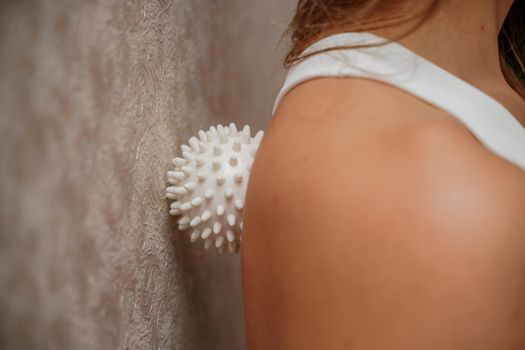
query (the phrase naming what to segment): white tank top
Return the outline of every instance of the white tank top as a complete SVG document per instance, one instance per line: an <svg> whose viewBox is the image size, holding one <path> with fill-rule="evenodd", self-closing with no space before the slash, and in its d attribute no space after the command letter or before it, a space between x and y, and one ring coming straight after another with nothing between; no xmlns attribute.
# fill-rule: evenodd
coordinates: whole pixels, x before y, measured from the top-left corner
<svg viewBox="0 0 525 350"><path fill-rule="evenodd" d="M437 65L395 42L390 42L382 46L350 49L339 49L316 54L292 66L288 72L282 88L278 94L272 112L274 114L280 101L295 86L305 81L319 77L355 76L378 80L400 88L446 111L461 121L483 145L496 154L518 166L525 171L525 129L505 107L489 95ZM328 36L308 47L303 53L314 51L329 47L348 45L354 45L385 42L384 38L369 32L348 32Z"/></svg>

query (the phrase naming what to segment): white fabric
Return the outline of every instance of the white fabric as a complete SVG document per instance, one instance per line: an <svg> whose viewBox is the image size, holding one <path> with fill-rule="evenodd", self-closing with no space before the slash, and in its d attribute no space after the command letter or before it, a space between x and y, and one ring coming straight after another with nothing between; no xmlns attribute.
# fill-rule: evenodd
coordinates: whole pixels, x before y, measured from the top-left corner
<svg viewBox="0 0 525 350"><path fill-rule="evenodd" d="M295 86L305 81L319 77L356 76L378 80L400 88L448 112L461 121L477 138L485 146L496 154L518 166L525 171L525 129L507 109L492 97L470 84L396 42L390 42L381 46L364 48L340 49L317 54L296 64L289 70L282 88L278 94L273 109L274 114L281 99ZM368 32L349 32L329 36L311 45L305 52L309 52L328 47L386 42L384 38Z"/></svg>

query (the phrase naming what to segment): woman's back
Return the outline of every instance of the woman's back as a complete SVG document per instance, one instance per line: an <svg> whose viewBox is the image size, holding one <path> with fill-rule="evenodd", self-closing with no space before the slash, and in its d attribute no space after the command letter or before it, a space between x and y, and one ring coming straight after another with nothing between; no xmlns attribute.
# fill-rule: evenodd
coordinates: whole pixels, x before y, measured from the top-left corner
<svg viewBox="0 0 525 350"><path fill-rule="evenodd" d="M247 194L242 254L248 342L251 349L468 349L522 349L525 342L525 173L484 149L465 129L444 113L379 83L352 79L319 79L304 84L288 94L267 130L253 167ZM378 105L346 103L346 94L352 94L355 100L377 100ZM322 94L330 104L324 105L313 97Z"/></svg>
<svg viewBox="0 0 525 350"><path fill-rule="evenodd" d="M319 78L305 82L291 90L282 100L266 131L251 172L246 201L242 251L248 349L523 349L525 341L525 171L481 145L465 125L445 111L393 86L353 76L349 78Z"/></svg>

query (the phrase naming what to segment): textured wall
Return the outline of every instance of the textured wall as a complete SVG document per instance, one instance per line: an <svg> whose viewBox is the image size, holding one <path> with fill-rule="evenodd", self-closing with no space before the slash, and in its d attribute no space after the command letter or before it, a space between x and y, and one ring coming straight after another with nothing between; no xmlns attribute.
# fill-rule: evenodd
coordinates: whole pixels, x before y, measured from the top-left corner
<svg viewBox="0 0 525 350"><path fill-rule="evenodd" d="M191 245L167 214L168 203L163 196L169 161L188 137L211 124L236 122L241 126L248 122L254 131L266 127L276 92L283 77L277 44L293 4L276 0L172 0L107 0L89 1L1 0L0 5L0 316L0 349L242 349L244 345L239 256L221 256Z"/></svg>

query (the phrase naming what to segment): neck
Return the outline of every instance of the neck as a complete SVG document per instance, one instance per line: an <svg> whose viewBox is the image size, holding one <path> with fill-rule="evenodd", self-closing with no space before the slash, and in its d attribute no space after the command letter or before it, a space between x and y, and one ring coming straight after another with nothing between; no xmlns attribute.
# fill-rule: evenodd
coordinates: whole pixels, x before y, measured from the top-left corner
<svg viewBox="0 0 525 350"><path fill-rule="evenodd" d="M388 39L393 40L471 84L488 91L504 86L508 87L500 67L498 47L498 34L506 15L512 4L512 0L469 0L457 1L441 0L430 16L415 30L404 37L397 39L399 35L415 24L410 22L400 27L370 30L370 32ZM427 1L422 1L422 5L426 5Z"/></svg>

